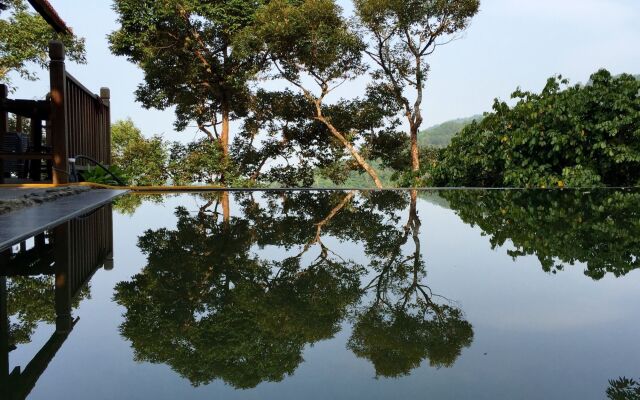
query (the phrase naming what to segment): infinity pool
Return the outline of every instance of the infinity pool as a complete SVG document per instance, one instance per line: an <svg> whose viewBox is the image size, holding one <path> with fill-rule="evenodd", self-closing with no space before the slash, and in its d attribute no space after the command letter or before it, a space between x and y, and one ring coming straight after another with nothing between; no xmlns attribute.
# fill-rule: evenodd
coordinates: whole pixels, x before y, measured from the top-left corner
<svg viewBox="0 0 640 400"><path fill-rule="evenodd" d="M452 191L248 191L152 196L126 195L110 205L28 240L0 256L3 274L1 291L2 321L0 342L2 399L422 399L638 399L631 380L640 378L640 196L640 190L559 191Z"/></svg>

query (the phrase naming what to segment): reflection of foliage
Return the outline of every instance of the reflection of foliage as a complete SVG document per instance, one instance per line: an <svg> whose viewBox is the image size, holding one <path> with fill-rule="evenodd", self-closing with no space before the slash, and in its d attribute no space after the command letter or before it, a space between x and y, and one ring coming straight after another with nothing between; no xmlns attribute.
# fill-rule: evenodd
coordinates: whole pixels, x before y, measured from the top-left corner
<svg viewBox="0 0 640 400"><path fill-rule="evenodd" d="M115 199L113 203L113 209L122 215L126 215L130 216L134 214L138 208L142 205L143 202L148 201L154 203L159 203L163 201L163 199L167 197L166 195L156 195L133 193L129 193Z"/></svg>
<svg viewBox="0 0 640 400"><path fill-rule="evenodd" d="M377 374L386 377L396 377L406 375L419 366L424 359L428 358L432 367L451 367L459 356L463 348L471 345L473 338L473 328L464 318L462 311L450 305L437 303L434 299L440 297L432 293L430 288L423 283L426 273L420 245L419 234L421 224L417 210L417 192L412 190L409 219L404 229L385 239L389 245L384 253L374 254L371 265L376 277L363 290L374 292L374 301L372 305L356 311L354 331L347 346L358 356L371 360L375 367ZM402 249L410 237L414 240L414 252L408 256L403 255Z"/></svg>
<svg viewBox="0 0 640 400"><path fill-rule="evenodd" d="M121 334L131 341L138 360L167 364L196 386L220 379L237 388L252 388L264 381L278 381L293 373L301 362L304 346L331 338L338 332L351 307L355 307L364 292L360 284L365 269L335 253L326 235L339 240L361 243L374 268L390 256L402 260L421 260L417 236L418 219L398 230L399 212L407 205L404 193L385 192L364 194L332 192L264 193L261 202L253 200L253 194L238 194L236 200L245 213L240 218L228 214L228 194L210 193L199 196L207 203L195 214L177 207L177 228L148 231L139 239L139 247L147 256L147 266L130 281L117 284L115 300L126 308L125 321L121 326ZM425 275L422 262L418 273L411 262L407 268L393 263L393 284L387 288L393 297L402 288L411 291L389 317L389 309L377 302L358 320L352 348L356 353L373 361L379 374L389 376L407 374L427 356L434 366L451 366L463 347L471 344L472 326L462 319L461 311L446 305L438 305L431 301L431 292L420 282ZM276 245L286 255L280 260L262 257L258 250ZM418 250L409 257L402 256L401 246L414 236ZM400 354L387 360L378 356L388 351Z"/></svg>
<svg viewBox="0 0 640 400"><path fill-rule="evenodd" d="M640 220L638 214L640 195L637 191L618 191L596 190L591 192L571 191L460 191L443 192L442 196L450 202L450 207L467 223L478 226L489 236L493 248L501 246L510 240L515 248L508 253L514 257L534 255L538 258L544 270L555 272L563 269L564 264L572 265L579 262L587 264L586 274L594 279L602 279L607 272L621 277L640 266Z"/></svg>
<svg viewBox="0 0 640 400"><path fill-rule="evenodd" d="M606 390L607 398L611 400L636 400L640 399L640 383L630 378L622 377L615 380L609 380L609 388Z"/></svg>
<svg viewBox="0 0 640 400"><path fill-rule="evenodd" d="M473 334L472 326L463 319L459 309L445 305L440 306L432 319L409 313L400 308L385 309L381 307L373 307L359 317L347 346L358 356L372 361L378 375L386 377L397 377L407 375L421 364L422 360L428 359L432 367L451 367L460 355L463 348L471 345Z"/></svg>
<svg viewBox="0 0 640 400"><path fill-rule="evenodd" d="M7 292L8 315L12 318L9 335L11 345L30 343L32 334L40 322L54 324L56 320L55 305L55 293L54 276L23 277L19 276L8 279ZM79 295L73 300L72 307L77 308L81 300L89 298L90 290L88 285L81 290Z"/></svg>
<svg viewBox="0 0 640 400"><path fill-rule="evenodd" d="M147 231L140 239L139 245L148 256L148 266L130 282L119 283L116 292L116 300L127 307L126 320L121 327L122 334L132 341L138 360L167 363L197 386L219 378L238 388L251 388L263 381L279 381L293 372L301 361L304 346L333 336L345 314L345 306L354 301L358 292L357 268L334 262L324 256L305 269L300 264L300 257L292 257L278 263L263 261L250 252L254 236L248 220L233 218L218 223L218 215L203 210L194 217L181 207L176 212L178 222L176 230Z"/></svg>

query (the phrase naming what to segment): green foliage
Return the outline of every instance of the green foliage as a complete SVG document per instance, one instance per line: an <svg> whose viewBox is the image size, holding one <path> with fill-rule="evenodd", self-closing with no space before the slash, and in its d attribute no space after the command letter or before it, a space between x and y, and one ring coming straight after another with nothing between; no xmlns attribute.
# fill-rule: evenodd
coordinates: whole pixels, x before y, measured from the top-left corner
<svg viewBox="0 0 640 400"><path fill-rule="evenodd" d="M177 130L183 130L193 121L211 140L218 139L216 133L225 113L229 112L231 120L244 114L248 97L247 82L260 60L249 55L239 59L231 42L235 34L253 20L254 13L261 2L257 0L187 0L163 1L115 0L114 5L120 27L109 36L112 53L123 56L140 67L144 73L145 79L136 92L137 99L146 107L161 109L175 107Z"/></svg>
<svg viewBox="0 0 640 400"><path fill-rule="evenodd" d="M640 82L630 75L622 75L614 79L608 71L602 70L591 76L592 85L566 87L567 82L560 77L550 79L541 94L517 91L512 96L519 101L513 108L496 100L493 109L482 121L472 123L455 136L450 146L444 150L437 165L432 170L431 183L437 186L478 186L555 187L588 185L631 186L640 184Z"/></svg>
<svg viewBox="0 0 640 400"><path fill-rule="evenodd" d="M167 174L174 185L188 185L194 183L215 183L221 175L227 174L227 182L232 181L229 167L224 157L222 149L218 142L213 142L205 139L185 144L177 142L172 143L169 149L169 154L167 168Z"/></svg>
<svg viewBox="0 0 640 400"><path fill-rule="evenodd" d="M79 172L85 182L89 182L107 185L120 186L120 183L112 176L114 175L118 177L125 185L128 184L129 178L125 173L125 172L115 165L108 168L109 173L102 168L97 166L93 167L89 166L87 170Z"/></svg>
<svg viewBox="0 0 640 400"><path fill-rule="evenodd" d="M586 264L586 275L596 280L601 279L608 273L618 276L623 276L640 267L640 220L636 217L640 206L640 193L635 190L622 191L596 190L589 192L571 190L557 191L553 190L465 191L444 191L439 194L449 202L449 207L457 213L464 222L480 228L489 238L493 248L512 244L509 254L515 258L531 255L537 257L544 271L555 273L562 270L565 265Z"/></svg>
<svg viewBox="0 0 640 400"><path fill-rule="evenodd" d="M302 76L307 74L315 78L318 85L332 85L333 81L351 78L363 72L364 67L361 60L364 45L361 39L351 31L341 14L341 8L332 0L303 0L299 1L273 0L258 10L253 24L239 35L238 42L246 55L258 50L266 53L269 58L273 59L281 77L297 84L302 84Z"/></svg>
<svg viewBox="0 0 640 400"><path fill-rule="evenodd" d="M136 127L131 119L116 121L112 126L112 164L119 169L124 176L128 177L129 183L136 186L163 185L167 180L166 166L168 159L168 152L167 145L158 135L148 139L143 136L140 130Z"/></svg>
<svg viewBox="0 0 640 400"><path fill-rule="evenodd" d="M260 89L252 99L249 115L245 119L242 128L236 137L231 149L233 161L239 169L239 174L255 184L290 187L313 186L313 168L329 167L340 161L343 155L342 147L332 139L325 126L311 119L313 112L312 106L304 96L288 90L280 92L270 92Z"/></svg>
<svg viewBox="0 0 640 400"><path fill-rule="evenodd" d="M37 79L36 73L29 68L34 64L42 68L48 68L48 49L50 40L59 40L63 42L66 48L66 55L72 61L85 64L85 39L69 35L56 33L39 14L29 11L29 7L25 0L11 0L6 3L6 10L0 10L2 14L0 21L0 83L11 84L9 73L16 72L21 79L33 80Z"/></svg>

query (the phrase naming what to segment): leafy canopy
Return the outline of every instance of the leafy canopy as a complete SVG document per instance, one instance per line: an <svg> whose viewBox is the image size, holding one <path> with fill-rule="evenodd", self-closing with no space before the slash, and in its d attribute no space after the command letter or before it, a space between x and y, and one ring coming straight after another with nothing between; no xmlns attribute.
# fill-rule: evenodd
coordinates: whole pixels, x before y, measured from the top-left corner
<svg viewBox="0 0 640 400"><path fill-rule="evenodd" d="M163 109L175 106L177 129L184 130L192 121L213 140L217 136L222 114L228 108L232 118L243 115L248 95L247 80L251 75L257 60L249 56L238 58L231 43L234 35L252 21L255 10L262 2L258 0L159 0L115 0L114 8L118 15L119 28L108 36L114 54L124 56L143 70L145 79L136 92L137 98L145 107Z"/></svg>

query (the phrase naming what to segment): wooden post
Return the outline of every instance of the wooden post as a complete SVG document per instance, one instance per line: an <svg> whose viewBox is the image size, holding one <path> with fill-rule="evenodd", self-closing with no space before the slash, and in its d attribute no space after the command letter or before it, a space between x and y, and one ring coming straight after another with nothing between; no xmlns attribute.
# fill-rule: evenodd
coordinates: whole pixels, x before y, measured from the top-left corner
<svg viewBox="0 0 640 400"><path fill-rule="evenodd" d="M0 111L0 152L5 151L4 146L4 137L8 129L8 113L4 111ZM6 85L0 84L0 103L7 99L8 95L8 89ZM0 158L0 184L4 184L4 161Z"/></svg>
<svg viewBox="0 0 640 400"><path fill-rule="evenodd" d="M105 138L106 150L106 156L105 163L110 166L112 162L111 155L111 133L110 110L110 89L106 87L102 87L100 90L100 97L104 105L105 105L103 117L105 126L104 125L106 140Z"/></svg>
<svg viewBox="0 0 640 400"><path fill-rule="evenodd" d="M50 70L51 108L50 120L53 152L53 168L52 179L54 184L69 183L68 142L68 136L66 116L66 83L65 54L64 45L58 41L49 41Z"/></svg>

